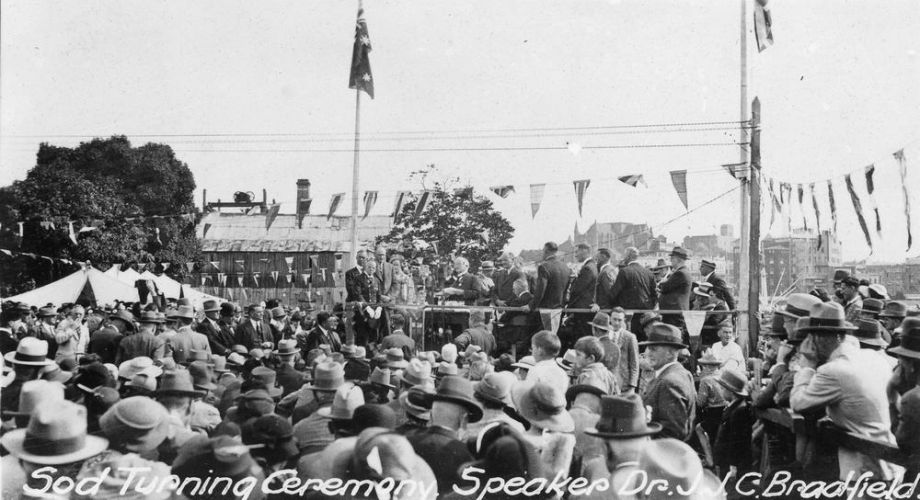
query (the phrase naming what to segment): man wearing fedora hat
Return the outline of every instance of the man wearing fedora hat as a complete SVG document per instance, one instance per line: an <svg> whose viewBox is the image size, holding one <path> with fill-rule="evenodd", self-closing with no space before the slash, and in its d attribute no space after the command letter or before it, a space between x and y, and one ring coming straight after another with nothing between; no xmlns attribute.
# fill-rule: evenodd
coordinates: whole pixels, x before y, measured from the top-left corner
<svg viewBox="0 0 920 500"><path fill-rule="evenodd" d="M517 380L511 372L493 372L486 374L480 381L473 383L473 395L482 407L483 417L477 422L468 424L460 433L460 439L465 442L471 438L475 439L486 426L499 422L507 423L511 428L523 433L525 429L523 423L511 415L523 419L510 410L514 407L511 398L511 390Z"/></svg>
<svg viewBox="0 0 920 500"><path fill-rule="evenodd" d="M637 394L603 396L600 400L600 415L594 427L585 429L584 434L604 441L604 455L585 462L584 468L585 476L590 480L598 480L602 478L609 478L621 469L635 466L642 451L650 444L651 438L661 431L661 425L656 423L647 423L646 412L641 399Z"/></svg>
<svg viewBox="0 0 920 500"><path fill-rule="evenodd" d="M153 359L161 359L167 355L166 343L163 338L155 335L156 329L161 321L156 311L144 311L139 319L137 332L126 336L119 343L115 360L115 364L120 364L125 361L143 356Z"/></svg>
<svg viewBox="0 0 920 500"><path fill-rule="evenodd" d="M658 287L660 293L659 298L659 306L662 311L680 311L689 310L689 303L692 283L692 279L686 264L689 255L686 250L680 247L675 247L670 254L672 271L668 278L661 282ZM682 314L662 314L662 322L678 327L682 331L683 344L688 344L689 339Z"/></svg>
<svg viewBox="0 0 920 500"><path fill-rule="evenodd" d="M833 302L814 305L806 318L802 318L799 330L809 335L800 347L800 367L795 376L790 402L794 411L803 412L826 408L828 416L837 425L848 431L882 442L896 444L891 430L886 389L891 371L878 369L878 359L875 353L860 349L857 340L852 335L857 328L848 322L843 307ZM857 476L870 471L878 480L892 480L895 476L897 466L857 451L840 447L838 451L839 477L846 478L851 471Z"/></svg>
<svg viewBox="0 0 920 500"><path fill-rule="evenodd" d="M451 491L454 484L458 484L460 480L460 467L473 459L464 443L459 440L460 432L468 422L478 422L483 417L483 411L473 396L473 390L470 381L458 376L445 376L434 394L422 393L421 405L431 409L430 423L428 428L414 432L407 436L416 453L431 466L437 479L439 494L445 494Z"/></svg>
<svg viewBox="0 0 920 500"><path fill-rule="evenodd" d="M19 402L20 393L25 383L39 378L41 369L54 363L48 356L48 346L47 342L31 337L25 337L19 343L16 350L8 353L4 356L5 362L13 366L14 378L0 393L0 410L7 411L17 411Z"/></svg>
<svg viewBox="0 0 920 500"><path fill-rule="evenodd" d="M227 303L227 308L223 304L219 304L217 300L206 300L203 304L203 311L206 318L197 324L196 331L204 335L208 339L212 352L219 355L225 355L234 343L233 333L232 328L225 328L225 324L223 321L224 316L231 318L233 313L232 304Z"/></svg>
<svg viewBox="0 0 920 500"><path fill-rule="evenodd" d="M912 456L906 473L914 475L904 477L912 477L920 472L920 454L920 394L920 384L916 381L920 380L920 318L911 317L904 320L902 325L901 342L899 346L892 348L889 352L898 356L900 376L893 377L892 383L896 379L912 380L915 384L900 397L900 419L897 423L896 430L897 445ZM897 392L897 388L892 387L890 392Z"/></svg>
<svg viewBox="0 0 920 500"><path fill-rule="evenodd" d="M57 323L58 314L54 307L50 305L39 309L37 314L38 322L34 324L30 330L28 335L47 342L49 347L49 358L55 359L58 348L58 344L55 333L55 327Z"/></svg>
<svg viewBox="0 0 920 500"><path fill-rule="evenodd" d="M648 340L639 344L647 347L646 354L651 365L655 372L655 378L647 385L642 400L652 408L651 421L661 423L662 429L661 437L672 437L684 441L691 437L697 402L697 394L692 376L678 361L678 353L687 346L682 339L681 331L675 326L663 323L656 323L651 329Z"/></svg>

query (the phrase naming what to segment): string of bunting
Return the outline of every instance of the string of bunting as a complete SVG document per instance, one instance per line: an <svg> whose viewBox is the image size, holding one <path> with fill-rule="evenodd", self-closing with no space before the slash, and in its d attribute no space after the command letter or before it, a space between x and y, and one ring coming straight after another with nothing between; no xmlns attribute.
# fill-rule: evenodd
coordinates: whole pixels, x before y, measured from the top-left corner
<svg viewBox="0 0 920 500"><path fill-rule="evenodd" d="M876 178L877 164L886 165L879 162L874 162L862 168L820 181L805 183L796 183L782 182L771 177L764 175L767 192L762 198L763 210L771 213L769 228L773 229L777 213L786 219L787 227L791 231L794 212L796 208L802 220L802 226L808 230L809 219L814 219L819 235L821 234L822 205L816 195L823 185L827 196L828 211L831 218L831 228L835 234L838 230L838 211L835 181L842 180L853 207L854 213L871 255L877 242L874 238L882 236L882 221L876 197ZM911 213L910 192L908 188L908 160L903 148L892 154L902 188L903 208L906 219L906 252L912 249ZM862 179L875 224L870 224L866 216L863 201L857 188L858 179ZM811 195L810 208L805 200L806 190ZM819 236L819 249L823 246Z"/></svg>
<svg viewBox="0 0 920 500"><path fill-rule="evenodd" d="M52 220L46 219L36 219L17 222L17 233L20 238L24 238L26 226L39 227L45 230L58 230L59 226L67 231L68 237L76 246L78 235L98 230L108 222L114 221L135 222L143 223L184 219L190 223L195 223L196 213L185 213L183 214L161 215L133 215L121 217L73 216L65 217L56 217ZM159 227L154 227L154 233L157 241L161 243ZM79 229L75 229L75 224L80 224Z"/></svg>

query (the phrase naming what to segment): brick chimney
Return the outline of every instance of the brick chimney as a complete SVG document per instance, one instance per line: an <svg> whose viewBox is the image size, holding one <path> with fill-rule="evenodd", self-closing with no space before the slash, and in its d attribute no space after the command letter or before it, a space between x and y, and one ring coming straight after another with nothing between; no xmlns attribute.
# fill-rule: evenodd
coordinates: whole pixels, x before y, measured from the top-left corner
<svg viewBox="0 0 920 500"><path fill-rule="evenodd" d="M297 186L296 211L298 227L302 227L302 221L304 217L309 214L311 202L310 193L310 188L311 182L307 179L298 179L296 184Z"/></svg>

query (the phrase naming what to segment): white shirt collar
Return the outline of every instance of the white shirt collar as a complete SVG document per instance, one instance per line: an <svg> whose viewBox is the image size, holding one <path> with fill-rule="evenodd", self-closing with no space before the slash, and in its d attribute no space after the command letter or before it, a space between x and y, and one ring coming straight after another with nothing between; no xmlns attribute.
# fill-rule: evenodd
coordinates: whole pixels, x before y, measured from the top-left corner
<svg viewBox="0 0 920 500"><path fill-rule="evenodd" d="M702 281L707 281L709 278L714 272L714 271L704 276L702 276Z"/></svg>
<svg viewBox="0 0 920 500"><path fill-rule="evenodd" d="M668 363L663 366L655 371L655 375L658 379L664 371L672 365L678 364L678 361L674 361L669 363Z"/></svg>

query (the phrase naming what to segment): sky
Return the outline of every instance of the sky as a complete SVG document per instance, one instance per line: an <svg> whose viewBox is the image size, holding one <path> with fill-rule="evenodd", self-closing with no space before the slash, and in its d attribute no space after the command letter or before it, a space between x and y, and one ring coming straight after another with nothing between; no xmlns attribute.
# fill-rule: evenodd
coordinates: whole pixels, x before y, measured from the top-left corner
<svg viewBox="0 0 920 500"><path fill-rule="evenodd" d="M380 191L374 214L390 214L397 191L423 188L409 173L434 163L439 178L458 177L486 194L517 229L510 249L536 248L549 239L560 241L597 220L647 223L674 242L689 234L712 234L723 223L739 226L739 185L719 165L739 162L740 79L740 2L695 0L463 1L365 0L376 99L361 97L360 189ZM1 0L0 17L0 186L23 178L34 164L38 142L72 146L90 138L125 134L136 146L149 142L168 143L195 174L198 204L205 188L210 201L230 199L235 191L267 192L292 213L298 177L312 180L313 213L326 211L332 194L351 191L356 92L347 88L357 2L347 1L93 1ZM914 247L908 254L902 185L892 152L905 147L910 191L920 192L920 30L920 12L914 1L771 0L775 45L758 54L752 30L753 0L748 0L749 98L762 101L762 173L779 181L817 183L823 228L831 227L825 181L833 178L844 258L894 262L920 254L920 195L912 194ZM849 172L873 225L862 168L876 165L876 196L883 227L870 256L842 179ZM667 172L686 168L689 211L680 203ZM529 185L547 184L541 210L532 217ZM781 218L769 228L770 212L764 213L763 233L781 236L789 226ZM579 215L572 181L591 178ZM642 173L649 187L629 188L616 178ZM510 184L517 189L504 200L489 193L488 187ZM792 227L802 226L796 207ZM347 197L339 213L350 210Z"/></svg>

